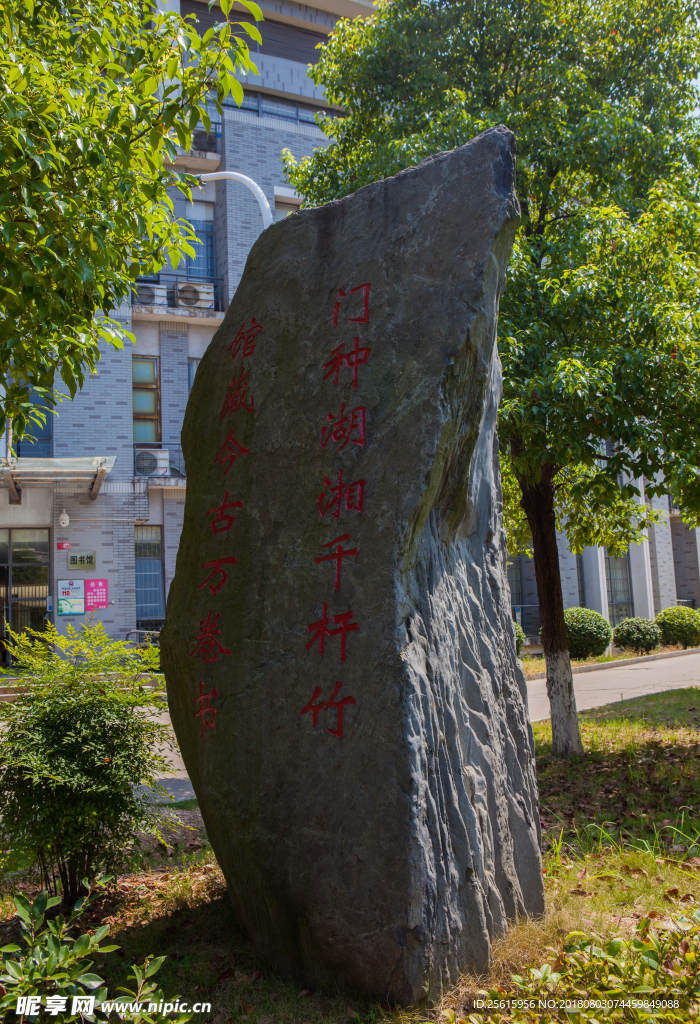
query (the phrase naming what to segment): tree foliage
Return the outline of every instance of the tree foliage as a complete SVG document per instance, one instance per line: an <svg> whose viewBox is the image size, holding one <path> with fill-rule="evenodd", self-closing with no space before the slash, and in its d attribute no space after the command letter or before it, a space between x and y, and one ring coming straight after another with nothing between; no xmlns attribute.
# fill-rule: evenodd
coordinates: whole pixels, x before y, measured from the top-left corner
<svg viewBox="0 0 700 1024"><path fill-rule="evenodd" d="M500 5L432 0L398 0L380 5L372 21L340 22L312 74L349 116L323 124L333 143L298 164L286 153L287 176L311 204L329 201L444 149L460 145L486 128L503 122L516 133L518 156L517 190L523 217L501 306L499 345L504 367L504 396L498 423L504 452L516 477L537 482L546 461L555 467L558 519L575 550L594 542L619 550L640 537L650 519L632 479L646 476L660 490L662 470L693 522L700 507L697 434L686 427L697 418L700 354L697 313L699 294L696 88L693 82L700 60L697 0L675 0L661 8L646 0L551 4L521 0ZM512 529L515 542L528 543L516 521ZM506 511L514 509L516 494L505 493Z"/></svg>
<svg viewBox="0 0 700 1024"><path fill-rule="evenodd" d="M20 437L30 419L40 419L30 397L32 390L54 405L59 376L72 398L98 361L100 340L122 346L122 331L108 316L126 299L137 276L157 271L168 258L175 264L190 249L191 229L175 220L167 188L174 183L189 195L187 177L168 170L165 159L175 160L178 145L187 150L199 121L209 130L208 101L218 108L229 93L240 103L243 92L235 71L255 71L245 38L233 33L237 27L259 42L256 25L229 20L233 0L221 0L222 22L199 37L193 19L160 9L154 0L138 4L122 0L5 0L0 11L0 377L5 392L0 394L0 431L8 418ZM253 0L240 0L260 21L262 14Z"/></svg>
<svg viewBox="0 0 700 1024"><path fill-rule="evenodd" d="M44 632L10 633L14 670L21 668L20 680L9 684L13 699L0 703L0 852L0 861L11 862L23 857L39 864L47 890L55 891L58 878L67 903L78 899L84 878L92 879L99 870L118 870L139 832L157 833L162 820L150 797L137 789L144 786L159 790L158 780L171 770L163 750L173 743L169 728L155 721L168 708L164 690L154 679L159 650L151 645L134 651L123 641L110 641L101 623L76 630L70 625L64 637L50 624Z"/></svg>

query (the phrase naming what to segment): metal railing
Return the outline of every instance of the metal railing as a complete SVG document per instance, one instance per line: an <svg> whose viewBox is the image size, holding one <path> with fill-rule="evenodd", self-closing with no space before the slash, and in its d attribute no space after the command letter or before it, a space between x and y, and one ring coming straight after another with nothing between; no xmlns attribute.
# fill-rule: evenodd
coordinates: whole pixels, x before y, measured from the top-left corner
<svg viewBox="0 0 700 1024"><path fill-rule="evenodd" d="M135 442L134 447L134 476L143 479L147 478L155 481L169 479L186 479L184 458L181 445L176 443L160 442Z"/></svg>
<svg viewBox="0 0 700 1024"><path fill-rule="evenodd" d="M138 279L133 290L133 305L196 310L212 309L218 311L223 311L223 279L197 274L172 274L162 272L151 277Z"/></svg>

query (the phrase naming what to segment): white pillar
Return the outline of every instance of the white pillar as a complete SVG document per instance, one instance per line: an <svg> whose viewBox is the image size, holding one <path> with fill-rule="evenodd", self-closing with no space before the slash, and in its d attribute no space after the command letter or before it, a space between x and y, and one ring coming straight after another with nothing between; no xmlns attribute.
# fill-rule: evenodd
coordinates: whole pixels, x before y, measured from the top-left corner
<svg viewBox="0 0 700 1024"><path fill-rule="evenodd" d="M562 532L557 531L557 543L559 559L560 574L564 608L575 607L579 605L578 579L576 556L569 548L566 535Z"/></svg>
<svg viewBox="0 0 700 1024"><path fill-rule="evenodd" d="M609 620L604 553L603 547L586 547L582 554L586 606L598 612Z"/></svg>
<svg viewBox="0 0 700 1024"><path fill-rule="evenodd" d="M654 619L654 594L648 531L644 530L642 534L643 540L639 543L630 545L629 550L630 570L634 616L649 619ZM639 479L634 481L640 492L638 503L646 508L646 503L643 480Z"/></svg>
<svg viewBox="0 0 700 1024"><path fill-rule="evenodd" d="M668 496L651 498L651 507L662 513L663 521L654 525L649 529L650 555L654 600L654 610L656 614L668 607L677 605L677 589L674 562L673 542L668 507Z"/></svg>

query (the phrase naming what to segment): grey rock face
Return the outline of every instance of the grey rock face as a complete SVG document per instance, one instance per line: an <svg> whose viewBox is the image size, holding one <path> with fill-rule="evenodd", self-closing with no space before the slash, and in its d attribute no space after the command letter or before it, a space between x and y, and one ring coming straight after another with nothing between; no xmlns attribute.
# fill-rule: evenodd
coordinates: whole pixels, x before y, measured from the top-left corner
<svg viewBox="0 0 700 1024"><path fill-rule="evenodd" d="M430 1003L466 968L486 969L493 939L514 915L544 911L533 741L510 617L495 430L501 376L495 341L497 311L517 220L512 134L499 127L468 144L324 207L295 214L265 231L254 246L230 310L200 364L182 434L188 474L185 522L161 645L173 723L235 911L265 955L282 970L314 983L333 980L383 1000Z"/></svg>

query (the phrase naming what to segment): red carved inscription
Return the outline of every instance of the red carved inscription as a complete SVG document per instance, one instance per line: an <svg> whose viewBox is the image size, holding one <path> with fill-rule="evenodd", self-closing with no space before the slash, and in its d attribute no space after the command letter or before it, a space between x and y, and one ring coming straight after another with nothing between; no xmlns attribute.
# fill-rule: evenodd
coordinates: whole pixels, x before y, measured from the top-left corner
<svg viewBox="0 0 700 1024"><path fill-rule="evenodd" d="M343 558L351 556L357 557L359 553L356 548L348 549L344 548L342 542L350 539L350 535L346 534L323 545L324 549L338 545L336 549L333 553L318 557L314 560L316 564L327 561L335 561L335 584L334 589L337 591L340 587L340 580L341 566Z"/></svg>
<svg viewBox="0 0 700 1024"><path fill-rule="evenodd" d="M366 406L360 406L351 410L349 416L345 414L345 407L346 403L342 403L340 412L336 418L332 413L328 413L326 419L332 425L322 428L320 446L324 449L330 440L337 445L337 452L342 451L352 439L354 445L366 446L365 428Z"/></svg>
<svg viewBox="0 0 700 1024"><path fill-rule="evenodd" d="M206 620L201 620L199 624L200 632L196 639L196 645L190 656L195 656L198 652L206 664L216 662L219 654L230 655L231 651L225 647L219 640L215 639L221 632L217 625L222 613L214 615L210 609Z"/></svg>
<svg viewBox="0 0 700 1024"><path fill-rule="evenodd" d="M349 696L340 700L336 700L342 686L342 681L337 681L330 699L319 703L314 703L322 695L321 687L316 687L310 700L300 713L302 715L311 712L313 726L317 728L319 716L321 711L334 709L337 714L337 724L335 729L327 728L327 732L342 738L343 734L343 713L345 705L356 705L355 697Z"/></svg>
<svg viewBox="0 0 700 1024"><path fill-rule="evenodd" d="M219 696L214 686L209 694L204 694L204 681L199 681L199 696L195 699L195 703L199 706L199 710L195 714L195 719L202 718L201 738L204 739L205 735L205 723L211 731L214 729L214 725L217 713L217 709L210 706L211 700Z"/></svg>
<svg viewBox="0 0 700 1024"><path fill-rule="evenodd" d="M199 591L208 584L213 596L218 592L228 579L228 573L221 568L222 564L239 562L236 556L218 558L210 562L200 564L202 568L211 567L212 570L209 575L198 588ZM211 581L218 576L222 577L220 581L215 587Z"/></svg>

